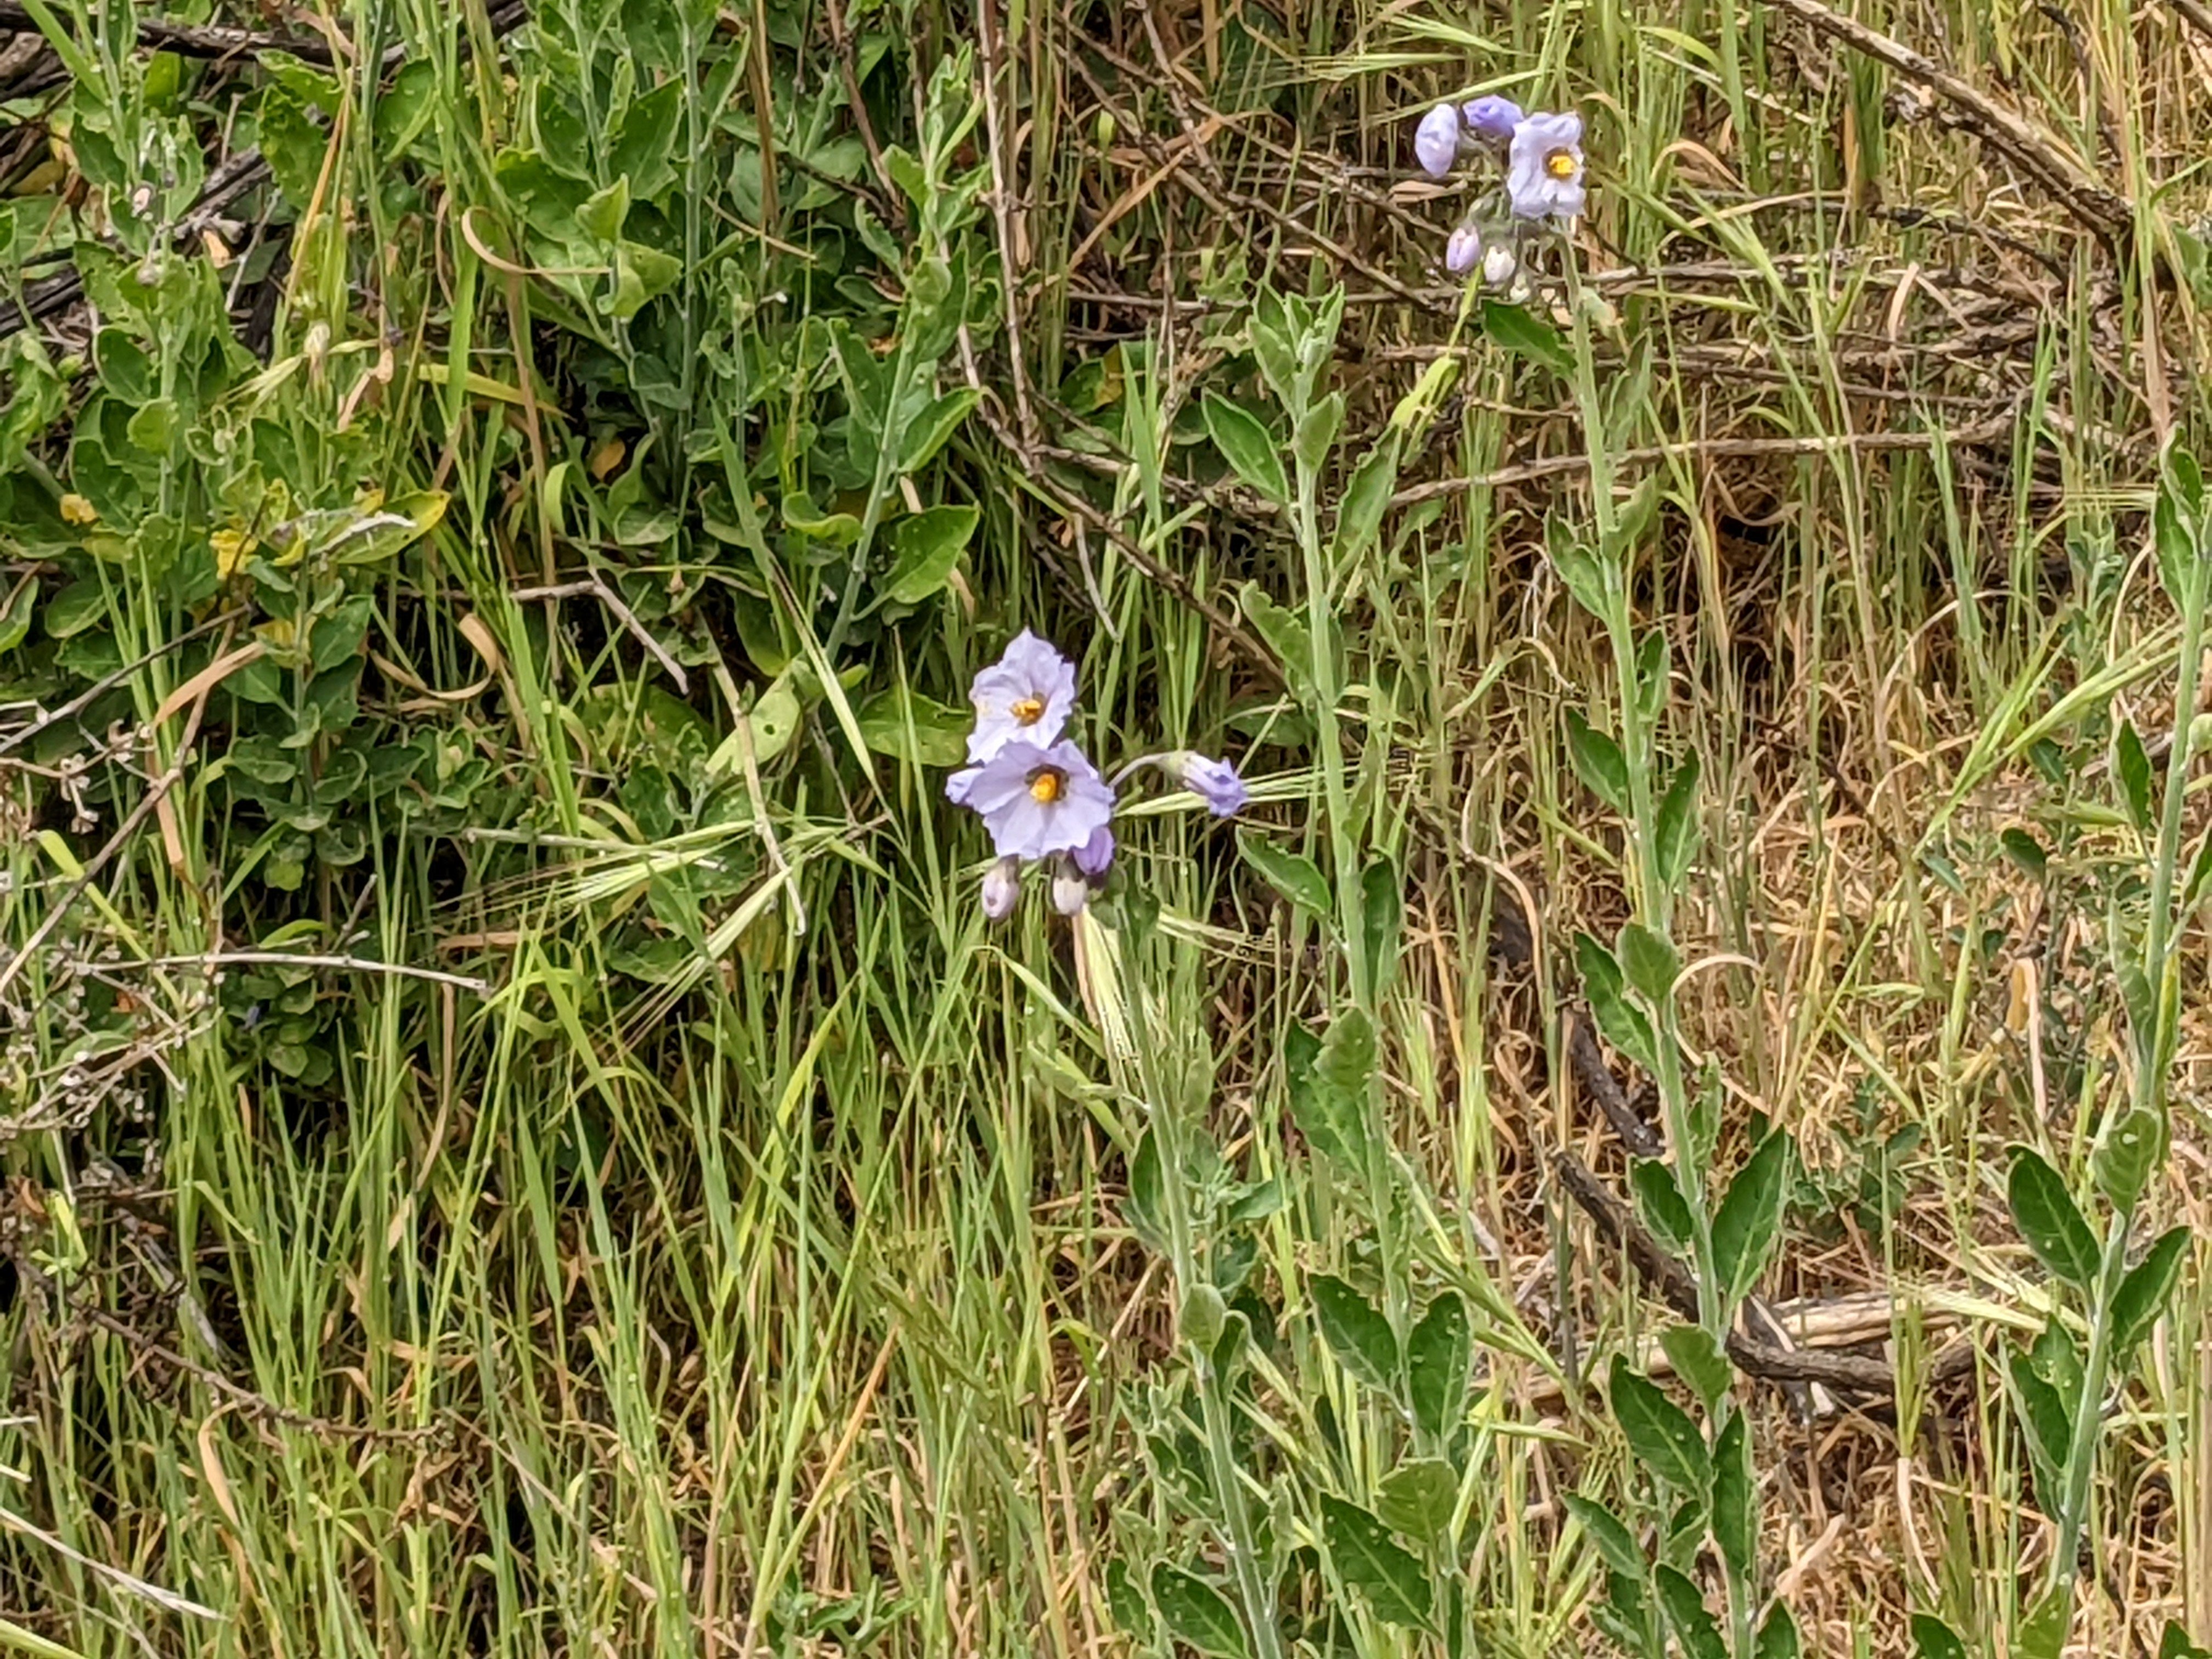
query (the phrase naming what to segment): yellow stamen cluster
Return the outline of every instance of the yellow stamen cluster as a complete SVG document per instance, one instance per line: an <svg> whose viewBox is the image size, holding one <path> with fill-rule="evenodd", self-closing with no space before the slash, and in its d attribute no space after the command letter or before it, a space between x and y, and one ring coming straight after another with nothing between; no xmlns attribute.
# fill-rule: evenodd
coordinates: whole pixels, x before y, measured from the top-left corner
<svg viewBox="0 0 2212 1659"><path fill-rule="evenodd" d="M1053 769L1042 769L1031 776L1029 786L1032 799L1041 805L1050 805L1060 799L1065 782L1064 775Z"/></svg>
<svg viewBox="0 0 2212 1659"><path fill-rule="evenodd" d="M1033 696L1022 699L1011 706L1010 712L1019 723L1025 726L1036 725L1042 718L1047 707L1042 700Z"/></svg>
<svg viewBox="0 0 2212 1659"><path fill-rule="evenodd" d="M1572 151L1562 149L1550 152L1545 161L1546 170L1553 179L1564 181L1573 177L1579 168L1579 161Z"/></svg>

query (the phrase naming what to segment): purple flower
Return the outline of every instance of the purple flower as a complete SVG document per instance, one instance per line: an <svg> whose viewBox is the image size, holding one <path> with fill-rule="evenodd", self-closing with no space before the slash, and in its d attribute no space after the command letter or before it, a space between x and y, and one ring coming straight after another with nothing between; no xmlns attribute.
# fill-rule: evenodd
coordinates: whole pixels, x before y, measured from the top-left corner
<svg viewBox="0 0 2212 1659"><path fill-rule="evenodd" d="M1012 913L1018 901L1021 884L1020 860L1010 856L998 859L987 872L981 884L981 902L985 915L993 921L1002 920Z"/></svg>
<svg viewBox="0 0 2212 1659"><path fill-rule="evenodd" d="M1065 726L1076 700L1075 667L1048 643L1026 629L1010 643L1000 661L977 674L969 694L976 712L976 725L969 739L968 757L972 765L988 762L1011 742L1042 747L1055 742Z"/></svg>
<svg viewBox="0 0 2212 1659"><path fill-rule="evenodd" d="M1169 765L1186 787L1200 796L1213 815L1224 817L1233 816L1249 802L1249 790L1231 763L1187 751L1180 751L1169 758Z"/></svg>
<svg viewBox="0 0 2212 1659"><path fill-rule="evenodd" d="M948 796L981 814L1000 857L1036 860L1084 847L1110 824L1115 800L1114 790L1073 744L1063 741L1042 746L1016 740L1004 744L990 759L956 775L947 786Z"/></svg>
<svg viewBox="0 0 2212 1659"><path fill-rule="evenodd" d="M1492 94L1477 98L1462 106L1461 113L1467 131L1480 138L1500 143L1509 141L1525 118L1522 106L1506 97Z"/></svg>
<svg viewBox="0 0 2212 1659"><path fill-rule="evenodd" d="M1073 849L1072 855L1074 864L1082 873L1094 880L1103 877L1110 867L1115 853L1115 840L1110 827L1102 827L1083 845Z"/></svg>
<svg viewBox="0 0 2212 1659"><path fill-rule="evenodd" d="M1525 219L1571 218L1583 212L1585 200L1584 160L1581 147L1583 123L1578 114L1540 112L1528 116L1514 131L1510 144L1507 188L1514 215Z"/></svg>
<svg viewBox="0 0 2212 1659"><path fill-rule="evenodd" d="M1431 177L1441 179L1448 175L1457 160L1461 135L1461 116L1450 104L1439 104L1421 117L1414 139L1415 155L1420 165Z"/></svg>
<svg viewBox="0 0 2212 1659"><path fill-rule="evenodd" d="M1474 270L1483 255L1483 240L1480 230L1472 225L1462 225L1453 231L1445 247L1443 263L1447 271L1463 276Z"/></svg>

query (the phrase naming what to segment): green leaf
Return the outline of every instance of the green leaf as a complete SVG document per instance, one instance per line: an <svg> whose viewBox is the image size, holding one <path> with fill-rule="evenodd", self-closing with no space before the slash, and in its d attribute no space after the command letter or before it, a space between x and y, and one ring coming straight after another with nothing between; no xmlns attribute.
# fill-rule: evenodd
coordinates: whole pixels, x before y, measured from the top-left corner
<svg viewBox="0 0 2212 1659"><path fill-rule="evenodd" d="M1656 1007L1665 1005L1681 971L1680 959L1670 941L1641 923L1631 921L1622 926L1617 943L1616 957L1628 982L1643 994Z"/></svg>
<svg viewBox="0 0 2212 1659"><path fill-rule="evenodd" d="M1398 473L1401 434L1394 428L1357 465L1342 495L1338 509L1334 550L1334 562L1340 568L1362 554L1375 539L1395 489Z"/></svg>
<svg viewBox="0 0 2212 1659"><path fill-rule="evenodd" d="M1108 1607L1116 1625L1127 1635L1147 1643L1152 1637L1154 1621L1151 1606L1127 1562L1118 1558L1109 1562L1104 1577Z"/></svg>
<svg viewBox="0 0 2212 1659"><path fill-rule="evenodd" d="M2154 1242L2142 1261L2127 1273L2115 1295L2111 1312L2115 1355L2122 1358L2149 1334L2165 1309L2191 1239L2187 1227L2174 1227Z"/></svg>
<svg viewBox="0 0 2212 1659"><path fill-rule="evenodd" d="M1433 1587L1419 1560L1395 1541L1381 1522L1365 1510L1325 1493L1320 1497L1323 1537L1339 1577L1364 1595L1375 1615L1384 1622L1402 1626L1418 1626L1427 1623L1433 1607Z"/></svg>
<svg viewBox="0 0 2212 1659"><path fill-rule="evenodd" d="M1341 1011L1333 1020L1322 1041L1315 1068L1317 1078L1325 1085L1364 1104L1374 1073L1377 1054L1376 1034L1369 1016L1355 1007Z"/></svg>
<svg viewBox="0 0 2212 1659"><path fill-rule="evenodd" d="M889 530L888 539L896 560L887 580L887 596L896 603L913 605L943 590L980 521L980 509L971 505L939 505L897 521Z"/></svg>
<svg viewBox="0 0 2212 1659"><path fill-rule="evenodd" d="M1733 1381L1733 1368L1719 1341L1702 1326L1685 1323L1671 1326L1661 1334L1661 1344L1677 1373L1693 1390L1709 1411L1716 1407Z"/></svg>
<svg viewBox="0 0 2212 1659"><path fill-rule="evenodd" d="M1163 1562L1155 1565L1151 1577L1152 1598L1172 1638L1202 1653L1222 1659L1239 1659L1249 1651L1245 1633L1231 1602L1208 1582Z"/></svg>
<svg viewBox="0 0 2212 1659"><path fill-rule="evenodd" d="M1648 1073L1656 1071L1656 1044L1650 1024L1642 1012L1628 1005L1625 998L1623 978L1618 963L1602 943L1585 933L1577 936L1577 957L1585 994L1600 1030L1612 1045Z"/></svg>
<svg viewBox="0 0 2212 1659"><path fill-rule="evenodd" d="M2212 1659L2212 1653L2193 1642L2182 1625L2179 1621L2168 1620L2164 1628L2157 1653L2157 1659Z"/></svg>
<svg viewBox="0 0 2212 1659"><path fill-rule="evenodd" d="M1202 407L1204 422L1214 445L1242 481L1278 505L1288 502L1289 487L1279 447L1260 420L1242 407L1210 392L1204 398Z"/></svg>
<svg viewBox="0 0 2212 1659"><path fill-rule="evenodd" d="M1678 1255L1689 1254L1695 1237L1695 1222L1670 1166L1660 1158L1638 1158L1630 1166L1630 1184L1644 1221L1665 1246Z"/></svg>
<svg viewBox="0 0 2212 1659"><path fill-rule="evenodd" d="M980 400L981 393L973 388L963 388L935 399L918 413L906 426L898 457L898 471L912 474L931 460L956 434Z"/></svg>
<svg viewBox="0 0 2212 1659"><path fill-rule="evenodd" d="M2048 1486L2057 1480L2069 1453L2071 1436L2071 1409L2061 1393L2038 1373L2025 1354L2008 1352L2004 1364L2039 1486Z"/></svg>
<svg viewBox="0 0 2212 1659"><path fill-rule="evenodd" d="M1416 1426L1428 1437L1440 1440L1460 1424L1465 1413L1472 1359L1470 1322L1465 1303L1457 1292L1447 1290L1438 1293L1409 1333L1407 1344L1407 1370L1410 1401Z"/></svg>
<svg viewBox="0 0 2212 1659"><path fill-rule="evenodd" d="M611 244L617 241L628 216L630 199L629 178L618 177L611 183L592 193L576 210L575 222L580 228L599 243Z"/></svg>
<svg viewBox="0 0 2212 1659"><path fill-rule="evenodd" d="M967 734L973 723L972 711L949 708L902 686L882 692L854 712L860 737L870 751L930 768L957 768L965 757Z"/></svg>
<svg viewBox="0 0 2212 1659"><path fill-rule="evenodd" d="M2073 1597L2071 1585L2048 1590L2020 1622L2012 1650L2014 1659L2060 1659L2065 1648L2073 1610Z"/></svg>
<svg viewBox="0 0 2212 1659"><path fill-rule="evenodd" d="M2000 835L2001 846L2007 857L2032 878L2040 881L2046 877L2048 866L2048 856L2039 842L2029 832L2016 826L2006 828Z"/></svg>
<svg viewBox="0 0 2212 1659"><path fill-rule="evenodd" d="M1640 1578L1650 1566L1629 1528L1604 1505L1577 1492L1565 1493L1565 1504L1571 1516L1580 1523L1603 1559L1614 1572L1632 1579Z"/></svg>
<svg viewBox="0 0 2212 1659"><path fill-rule="evenodd" d="M1693 750L1677 766L1657 810L1655 836L1658 873L1671 890L1679 891L1694 859L1698 838L1698 812L1700 762Z"/></svg>
<svg viewBox="0 0 2212 1659"><path fill-rule="evenodd" d="M1344 422L1346 403L1341 393L1332 392L1314 404L1298 423L1293 435L1292 448L1295 459L1306 473L1317 473L1324 467Z"/></svg>
<svg viewBox="0 0 2212 1659"><path fill-rule="evenodd" d="M2177 607L2184 604L2204 552L2200 542L2202 485L2193 460L2177 449L2170 453L2185 462L2185 470L2169 460L2168 476L2154 507L2154 537L2161 583ZM2194 483L2197 501L2191 504L2190 483Z"/></svg>
<svg viewBox="0 0 2212 1659"><path fill-rule="evenodd" d="M1334 908L1328 884L1311 860L1278 847L1256 832L1242 830L1237 837L1242 858L1293 905L1325 921Z"/></svg>
<svg viewBox="0 0 2212 1659"><path fill-rule="evenodd" d="M1694 1422L1656 1385L1634 1371L1622 1357L1615 1356L1610 1371L1608 1394L1614 1417L1622 1428L1632 1453L1666 1486L1679 1494L1703 1496L1710 1486L1711 1468L1706 1449Z"/></svg>
<svg viewBox="0 0 2212 1659"><path fill-rule="evenodd" d="M2115 761L2123 791L2124 804L2138 830L2148 831L2153 823L2152 778L2150 763L2142 741L2130 722L2123 720L2115 735Z"/></svg>
<svg viewBox="0 0 2212 1659"><path fill-rule="evenodd" d="M131 414L126 424L126 434L134 447L150 454L167 454L178 430L180 417L178 404L173 398L161 398L144 404Z"/></svg>
<svg viewBox="0 0 2212 1659"><path fill-rule="evenodd" d="M1142 1133L1129 1164L1129 1189L1125 1214L1139 1240L1157 1253L1165 1255L1168 1246L1167 1210L1164 1187L1167 1177L1156 1136L1149 1127Z"/></svg>
<svg viewBox="0 0 2212 1659"><path fill-rule="evenodd" d="M1910 1627L1917 1659L1968 1659L1967 1650L1960 1638L1940 1619L1928 1613L1917 1613L1911 1616Z"/></svg>
<svg viewBox="0 0 2212 1659"><path fill-rule="evenodd" d="M1527 358L1563 376L1573 372L1574 357L1556 328L1539 319L1524 307L1494 300L1484 301L1482 326L1489 339L1516 356Z"/></svg>
<svg viewBox="0 0 2212 1659"><path fill-rule="evenodd" d="M1370 982L1378 998L1387 988L1395 965L1402 923L1403 903L1401 882L1396 866L1388 858L1377 858L1368 864L1362 874L1362 923Z"/></svg>
<svg viewBox="0 0 2212 1659"><path fill-rule="evenodd" d="M1741 1300L1758 1281L1778 1236L1787 1199L1794 1146L1785 1132L1771 1131L1733 1181L1713 1218L1712 1245L1716 1267L1724 1296L1730 1307Z"/></svg>
<svg viewBox="0 0 2212 1659"><path fill-rule="evenodd" d="M392 557L441 524L450 500L447 491L425 489L388 500L379 510L355 514L326 535L318 536L314 550L342 565L358 568Z"/></svg>
<svg viewBox="0 0 2212 1659"><path fill-rule="evenodd" d="M1377 1516L1397 1533L1424 1543L1447 1540L1456 1505L1461 1479L1449 1465L1437 1459L1411 1459L1401 1464L1381 1482L1376 1496Z"/></svg>
<svg viewBox="0 0 2212 1659"><path fill-rule="evenodd" d="M2166 1152L2166 1125L2160 1113L2138 1106L2106 1122L2092 1154L2092 1172L2099 1189L2117 1212L2130 1212Z"/></svg>
<svg viewBox="0 0 2212 1659"><path fill-rule="evenodd" d="M1577 540L1564 517L1553 519L1547 529L1547 551L1551 562L1576 600L1584 611L1602 622L1607 614L1607 568L1598 554Z"/></svg>
<svg viewBox="0 0 2212 1659"><path fill-rule="evenodd" d="M1299 1132L1317 1152L1354 1170L1364 1164L1366 1119L1364 1090L1354 1096L1336 1086L1319 1071L1323 1042L1303 1025L1292 1026L1284 1042L1289 1111Z"/></svg>
<svg viewBox="0 0 2212 1659"><path fill-rule="evenodd" d="M1385 1316L1341 1279L1318 1273L1309 1279L1309 1292L1322 1335L1341 1364L1364 1382L1388 1395L1396 1395L1399 1353L1396 1340Z"/></svg>
<svg viewBox="0 0 2212 1659"><path fill-rule="evenodd" d="M1668 645L1664 629L1654 627L1647 631L1638 642L1637 658L1637 692L1640 712L1647 730L1656 725L1665 706L1668 687ZM1639 487L1639 495L1656 483L1655 474Z"/></svg>
<svg viewBox="0 0 2212 1659"><path fill-rule="evenodd" d="M1753 1659L1800 1659L1801 1647L1797 1628L1787 1607L1778 1600L1759 1630L1754 1648Z"/></svg>
<svg viewBox="0 0 2212 1659"><path fill-rule="evenodd" d="M1703 1594L1693 1582L1672 1566L1661 1565L1656 1571L1656 1580L1662 1610L1687 1659L1728 1659L1727 1645L1713 1614L1705 1605Z"/></svg>
<svg viewBox="0 0 2212 1659"><path fill-rule="evenodd" d="M1571 758L1575 770L1585 786L1617 811L1627 811L1631 795L1627 762L1614 738L1591 727L1577 711L1568 710L1565 718Z"/></svg>
<svg viewBox="0 0 2212 1659"><path fill-rule="evenodd" d="M107 605L105 590L99 580L85 577L65 585L44 608L44 629L50 639L66 639L84 630L106 614Z"/></svg>
<svg viewBox="0 0 2212 1659"><path fill-rule="evenodd" d="M1749 1447L1745 1413L1739 1409L1730 1412L1712 1447L1713 1486L1711 1529L1723 1556L1740 1579L1750 1579L1755 1559L1759 1520L1757 1484ZM1700 1332L1709 1344L1713 1340L1709 1333Z"/></svg>
<svg viewBox="0 0 2212 1659"><path fill-rule="evenodd" d="M149 356L122 329L112 326L101 329L93 341L93 359L100 380L110 392L127 404L137 404L150 401L155 395L155 373Z"/></svg>
<svg viewBox="0 0 2212 1659"><path fill-rule="evenodd" d="M1310 635L1305 617L1279 605L1257 582L1247 581L1239 591L1239 605L1244 615L1282 664L1291 691L1303 701L1310 700L1314 685L1314 664Z"/></svg>
<svg viewBox="0 0 2212 1659"><path fill-rule="evenodd" d="M2057 1170L2031 1148L2016 1147L2008 1178L2008 1200L2016 1225L2035 1255L2053 1275L2082 1290L2094 1283L2099 1269L2100 1255L2095 1238Z"/></svg>

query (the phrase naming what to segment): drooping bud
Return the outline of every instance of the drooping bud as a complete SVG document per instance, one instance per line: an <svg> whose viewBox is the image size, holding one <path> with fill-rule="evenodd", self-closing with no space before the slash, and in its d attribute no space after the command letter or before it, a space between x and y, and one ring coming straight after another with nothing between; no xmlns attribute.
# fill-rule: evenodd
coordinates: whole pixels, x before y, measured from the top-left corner
<svg viewBox="0 0 2212 1659"><path fill-rule="evenodd" d="M1474 225L1462 225L1452 232L1445 247L1443 261L1446 270L1453 275L1464 276L1472 271L1484 256L1483 240L1480 232Z"/></svg>
<svg viewBox="0 0 2212 1659"><path fill-rule="evenodd" d="M1019 859L1010 856L997 860L985 875L981 887L981 907L987 917L994 921L1003 920L1013 911L1018 900L1021 883Z"/></svg>

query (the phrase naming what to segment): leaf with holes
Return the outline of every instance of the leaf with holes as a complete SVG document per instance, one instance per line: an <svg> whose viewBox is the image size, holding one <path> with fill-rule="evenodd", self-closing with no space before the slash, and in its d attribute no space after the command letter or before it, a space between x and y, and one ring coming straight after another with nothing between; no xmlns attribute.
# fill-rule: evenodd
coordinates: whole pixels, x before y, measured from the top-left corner
<svg viewBox="0 0 2212 1659"><path fill-rule="evenodd" d="M1676 1569L1663 1565L1658 1568L1656 1576L1661 1604L1668 1624L1688 1659L1728 1659L1727 1644L1697 1584Z"/></svg>
<svg viewBox="0 0 2212 1659"><path fill-rule="evenodd" d="M1324 1339L1342 1364L1370 1386L1395 1396L1400 1353L1395 1337L1383 1315L1346 1282L1331 1275L1315 1275L1309 1280L1309 1291Z"/></svg>
<svg viewBox="0 0 2212 1659"><path fill-rule="evenodd" d="M2057 1170L2031 1148L2016 1147L2008 1182L2008 1204L2016 1225L2033 1251L2051 1273L2078 1288L2086 1289L2094 1282L2099 1268L2099 1251L2094 1237Z"/></svg>
<svg viewBox="0 0 2212 1659"><path fill-rule="evenodd" d="M1608 1394L1613 1414L1623 1430L1632 1454L1676 1493L1704 1497L1711 1484L1711 1466L1705 1446L1694 1422L1656 1385L1634 1371L1622 1357L1615 1356L1610 1373Z"/></svg>
<svg viewBox="0 0 2212 1659"><path fill-rule="evenodd" d="M1465 1413L1472 1356L1470 1322L1464 1301L1456 1291L1440 1291L1407 1336L1407 1364L1410 1401L1417 1427L1425 1434L1439 1440L1460 1423Z"/></svg>
<svg viewBox="0 0 2212 1659"><path fill-rule="evenodd" d="M1401 1626L1422 1626L1429 1621L1433 1609L1433 1587L1420 1561L1395 1541L1379 1518L1348 1502L1324 1494L1320 1498L1323 1524L1322 1529L1331 1561L1342 1581L1362 1594L1374 1614L1384 1622Z"/></svg>
<svg viewBox="0 0 2212 1659"><path fill-rule="evenodd" d="M1438 1459L1412 1459L1400 1465L1381 1484L1376 1494L1376 1512L1380 1519L1401 1535L1425 1543L1447 1540L1459 1492L1460 1478L1449 1464Z"/></svg>
<svg viewBox="0 0 2212 1659"><path fill-rule="evenodd" d="M1151 1577L1152 1598L1170 1634L1179 1642L1217 1659L1239 1659L1249 1651L1243 1628L1230 1601L1208 1582L1162 1562L1155 1566Z"/></svg>

